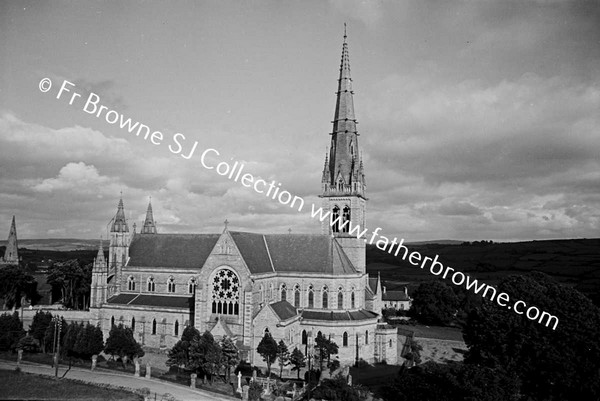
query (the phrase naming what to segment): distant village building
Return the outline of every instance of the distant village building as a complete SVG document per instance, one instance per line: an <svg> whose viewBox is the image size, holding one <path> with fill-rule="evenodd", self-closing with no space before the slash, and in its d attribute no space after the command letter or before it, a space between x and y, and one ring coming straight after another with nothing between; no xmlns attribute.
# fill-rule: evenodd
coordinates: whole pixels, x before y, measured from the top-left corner
<svg viewBox="0 0 600 401"><path fill-rule="evenodd" d="M407 287L404 287L404 291L387 291L385 286L383 286L383 292L382 297L383 307L386 309L405 310L409 310L411 306L412 300L408 294Z"/></svg>
<svg viewBox="0 0 600 401"><path fill-rule="evenodd" d="M0 260L0 266L5 265L19 265L20 260L18 252L18 246L15 216L13 216L10 229L6 247L4 255Z"/></svg>
<svg viewBox="0 0 600 401"><path fill-rule="evenodd" d="M177 342L186 326L192 325L201 332L208 330L217 338L224 335L231 337L242 351L242 357L255 365L265 365L255 350L266 331L278 341L283 340L291 351L296 347L311 354L315 338L319 332L339 345L339 359L342 364L351 364L358 360L397 362L397 329L380 322L383 292L379 278L370 278L366 271L365 241L349 233L347 222L364 227L367 201L363 162L359 147L347 43L344 35L336 104L329 153L326 157L322 177L322 207L340 221L332 226L324 221L322 235L290 234L262 234L230 230L226 220L221 234L158 234L150 202L141 232L129 228L122 198L118 202L117 212L110 225L110 246L107 260L101 246L94 262L91 295L91 312L107 336L112 325L122 323L132 328L138 341L149 350L165 351Z"/></svg>

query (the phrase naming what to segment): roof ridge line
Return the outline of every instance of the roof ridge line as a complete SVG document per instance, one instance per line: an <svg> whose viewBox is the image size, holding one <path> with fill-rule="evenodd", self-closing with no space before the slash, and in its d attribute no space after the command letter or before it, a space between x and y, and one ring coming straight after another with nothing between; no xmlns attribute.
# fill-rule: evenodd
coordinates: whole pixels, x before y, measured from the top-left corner
<svg viewBox="0 0 600 401"><path fill-rule="evenodd" d="M271 256L268 245L266 239L265 235L264 234L262 235L265 246L265 248L267 252L271 266L273 272L276 272L274 268L273 262Z"/></svg>

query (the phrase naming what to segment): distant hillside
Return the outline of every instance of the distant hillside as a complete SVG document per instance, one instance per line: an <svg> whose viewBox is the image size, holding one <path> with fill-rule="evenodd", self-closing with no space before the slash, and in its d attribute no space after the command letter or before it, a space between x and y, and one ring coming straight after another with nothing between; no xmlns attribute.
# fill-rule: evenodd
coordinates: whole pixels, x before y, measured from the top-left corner
<svg viewBox="0 0 600 401"><path fill-rule="evenodd" d="M443 244L413 244L408 246L410 251L418 251L425 256L433 257L437 254L441 263L493 284L509 274L521 274L532 271L541 271L561 282L573 286L600 304L600 239L574 239L572 240L551 240L508 243L464 243L451 245ZM367 272L374 273L380 272L382 278L392 284L408 282L413 283L436 279L427 269L422 269L403 260L377 248L373 245L367 245Z"/></svg>
<svg viewBox="0 0 600 401"><path fill-rule="evenodd" d="M89 250L98 249L99 244L99 240L75 239L19 239L18 242L19 248L25 248L35 250L69 251L82 250ZM6 240L4 241L0 241L0 246L6 246Z"/></svg>

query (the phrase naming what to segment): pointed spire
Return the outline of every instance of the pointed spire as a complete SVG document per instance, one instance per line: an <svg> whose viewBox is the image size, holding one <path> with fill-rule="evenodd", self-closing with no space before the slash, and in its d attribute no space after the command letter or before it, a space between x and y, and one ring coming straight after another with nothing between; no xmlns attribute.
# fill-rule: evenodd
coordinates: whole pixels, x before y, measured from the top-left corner
<svg viewBox="0 0 600 401"><path fill-rule="evenodd" d="M106 261L103 248L103 242L101 237L97 255L94 261L93 268L95 269L99 269L103 268L106 269Z"/></svg>
<svg viewBox="0 0 600 401"><path fill-rule="evenodd" d="M150 198L147 210L145 219L144 224L141 230L141 234L157 234L155 222L153 216L153 212L151 202L151 198Z"/></svg>
<svg viewBox="0 0 600 401"><path fill-rule="evenodd" d="M17 236L15 216L13 215L4 257L2 260L3 264L18 265L19 261L18 248Z"/></svg>
<svg viewBox="0 0 600 401"><path fill-rule="evenodd" d="M126 221L123 202L122 193L119 201L117 213L116 214L111 228L111 232L129 232L128 226Z"/></svg>
<svg viewBox="0 0 600 401"><path fill-rule="evenodd" d="M342 50L338 87L336 94L336 101L330 150L330 154L326 161L328 165L323 170L324 195L355 195L364 196L364 186L362 174L358 174L360 159L359 154L357 124L354 111L352 83L347 40L346 24L344 24L344 39Z"/></svg>

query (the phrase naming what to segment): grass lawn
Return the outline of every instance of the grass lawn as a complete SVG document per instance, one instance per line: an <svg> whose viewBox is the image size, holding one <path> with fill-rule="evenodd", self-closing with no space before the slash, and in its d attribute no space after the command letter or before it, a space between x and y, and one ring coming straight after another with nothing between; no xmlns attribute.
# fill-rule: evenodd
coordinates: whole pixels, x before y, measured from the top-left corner
<svg viewBox="0 0 600 401"><path fill-rule="evenodd" d="M409 330L413 331L415 333L415 337L421 337L435 339L448 340L463 341L462 331L460 328L446 327L434 326L416 325L412 326L408 325L404 326L400 325L399 327Z"/></svg>
<svg viewBox="0 0 600 401"><path fill-rule="evenodd" d="M137 401L142 400L142 397L129 392L118 390L109 389L102 387L71 381L67 379L56 380L51 378L26 373L22 373L10 370L0 370L0 398L21 400L26 399L63 400L107 401L114 400Z"/></svg>

